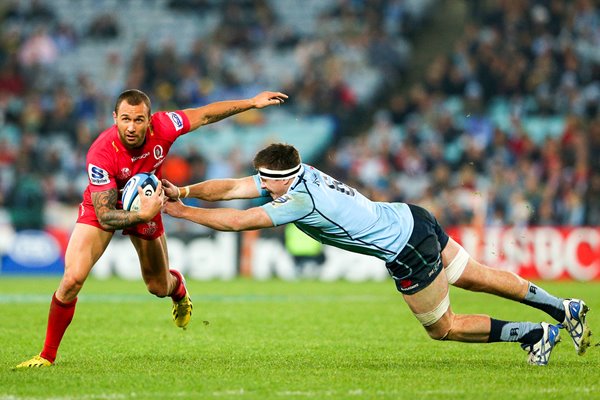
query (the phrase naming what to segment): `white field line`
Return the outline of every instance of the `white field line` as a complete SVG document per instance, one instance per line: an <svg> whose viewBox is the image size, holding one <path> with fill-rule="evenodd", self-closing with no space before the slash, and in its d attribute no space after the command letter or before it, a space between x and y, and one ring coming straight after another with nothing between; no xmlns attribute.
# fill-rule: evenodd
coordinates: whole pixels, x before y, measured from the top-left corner
<svg viewBox="0 0 600 400"><path fill-rule="evenodd" d="M202 302L231 303L262 302L299 302L328 303L332 301L337 301L367 303L384 301L389 300L389 296L367 295L320 295L316 296L304 295L202 295L195 294L194 300ZM144 302L159 301L161 300L149 294L80 294L78 301L90 303L117 303L130 302L135 303ZM24 304L49 303L52 295L50 292L48 295L32 294L0 294L0 304Z"/></svg>

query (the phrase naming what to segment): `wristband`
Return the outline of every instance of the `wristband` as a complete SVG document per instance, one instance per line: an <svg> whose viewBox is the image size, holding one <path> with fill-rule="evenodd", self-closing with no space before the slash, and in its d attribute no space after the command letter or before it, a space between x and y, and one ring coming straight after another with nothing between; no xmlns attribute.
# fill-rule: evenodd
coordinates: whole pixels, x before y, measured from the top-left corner
<svg viewBox="0 0 600 400"><path fill-rule="evenodd" d="M187 198L189 196L190 190L189 186L185 186L184 189L185 190L185 194L184 194L183 198Z"/></svg>

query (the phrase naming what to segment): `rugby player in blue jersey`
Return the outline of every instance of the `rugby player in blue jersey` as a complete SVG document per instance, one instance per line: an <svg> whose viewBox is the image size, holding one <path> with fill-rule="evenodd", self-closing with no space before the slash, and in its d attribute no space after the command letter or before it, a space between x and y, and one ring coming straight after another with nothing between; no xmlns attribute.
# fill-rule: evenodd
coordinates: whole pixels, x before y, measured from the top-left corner
<svg viewBox="0 0 600 400"><path fill-rule="evenodd" d="M163 179L164 193L171 199L162 210L173 217L186 219L219 231L240 231L267 228L293 223L306 234L323 243L350 251L373 256L385 261L387 269L412 312L433 339L466 342L518 342L528 354L528 363L536 365L547 365L553 346L559 341L560 328L565 328L572 338L578 354L583 354L590 344L590 332L585 319L588 308L582 300L558 298L512 272L490 268L476 261L454 240L448 236L430 212L416 205L401 203L373 202L357 191L314 167L303 163L295 147L285 144L271 144L257 153L253 161L257 174L239 179L214 179L179 188ZM472 291L486 292L523 303L546 312L559 323L508 322L481 315L455 314L450 306L449 284ZM227 208L199 208L185 205L179 200L184 197L192 197L208 201L269 197L273 200L261 206L242 210Z"/></svg>

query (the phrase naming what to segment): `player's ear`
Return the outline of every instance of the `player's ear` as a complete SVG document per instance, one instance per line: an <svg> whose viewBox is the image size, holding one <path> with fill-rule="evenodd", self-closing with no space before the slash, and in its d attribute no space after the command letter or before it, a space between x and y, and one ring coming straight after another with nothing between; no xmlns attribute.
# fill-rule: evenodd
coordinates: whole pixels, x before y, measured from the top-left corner
<svg viewBox="0 0 600 400"><path fill-rule="evenodd" d="M115 111L112 112L113 119L115 124L117 123L117 115Z"/></svg>

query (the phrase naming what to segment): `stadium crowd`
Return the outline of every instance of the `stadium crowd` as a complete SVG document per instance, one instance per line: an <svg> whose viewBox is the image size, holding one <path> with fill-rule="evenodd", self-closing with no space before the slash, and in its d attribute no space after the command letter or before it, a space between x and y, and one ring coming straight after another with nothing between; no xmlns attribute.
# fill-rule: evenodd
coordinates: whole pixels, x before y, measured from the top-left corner
<svg viewBox="0 0 600 400"><path fill-rule="evenodd" d="M337 121L336 138L315 164L376 199L409 201L431 209L443 225L470 224L477 221L492 225L600 225L600 116L597 105L600 97L600 12L592 0L467 1L470 13L462 35L445 54L440 54L429 64L424 81L412 83L408 91L400 90L404 74L410 66L411 38L427 27L427 18L437 1L379 0L335 0L321 1L315 30L290 29L276 11L275 2L236 0L217 3L209 0L156 1L168 13L218 13L221 22L208 38L198 38L189 49L180 52L172 42L153 43L141 37L127 59L125 52L110 55L108 65L125 66L125 79L119 80L110 67L100 82L82 72L72 81L61 75L60 59L88 41L119 40L126 28L106 10L87 26L78 29L52 11L51 2L42 0L4 2L0 8L0 206L9 211L13 225L19 229L54 223L44 218L44 209L77 206L86 183L85 153L97 134L110 125L115 94L132 86L148 92L156 109L185 108L224 99L245 97L262 89L281 90L291 96L284 109L292 115L329 114ZM184 154L174 154L164 168L164 175L178 184L216 177L217 168L192 149ZM249 160L234 159L243 175L248 172Z"/></svg>
<svg viewBox="0 0 600 400"><path fill-rule="evenodd" d="M548 1L493 2L493 7L485 13L476 8L461 37L447 54L440 54L429 66L424 81L414 84L407 93L394 94L386 106L375 114L373 126L359 136L346 139L330 151L329 159L338 176L384 200L395 199L422 204L434 210L443 225L470 224L477 218L488 225L598 225L600 221L600 160L597 155L600 148L600 136L598 104L600 94L599 67L600 14L592 1L583 0L574 2Z"/></svg>

